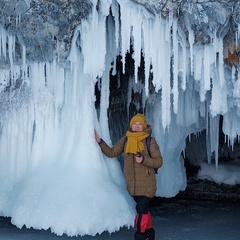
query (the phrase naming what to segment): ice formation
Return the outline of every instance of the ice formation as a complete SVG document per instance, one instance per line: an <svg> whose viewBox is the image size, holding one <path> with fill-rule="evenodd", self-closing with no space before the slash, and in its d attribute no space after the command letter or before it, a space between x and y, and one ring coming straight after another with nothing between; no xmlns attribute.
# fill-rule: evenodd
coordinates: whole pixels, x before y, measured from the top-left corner
<svg viewBox="0 0 240 240"><path fill-rule="evenodd" d="M219 118L222 114L224 121L223 130L232 145L240 130L239 121L240 114L239 89L239 66L227 71L224 66L223 39L213 35L210 45L195 45L191 26L187 25L189 33L189 41L178 26L177 19L170 13L168 19L164 19L140 5L128 0L101 1L97 9L97 0L92 0L93 6L91 16L76 28L68 61L65 67L58 64L57 59L51 62L28 62L25 55L25 46L22 46L22 65L14 64L15 39L1 27L0 57L10 61L9 69L0 68L1 94L0 121L1 125L0 144L1 165L0 180L0 211L2 216L10 216L14 224L20 228L24 225L38 229L49 229L60 236L64 233L70 236L87 234L92 235L106 231L113 232L124 226L132 226L135 212L133 200L128 196L120 166L117 159L108 159L100 152L93 135L94 127L98 130L102 137L111 145L108 123L107 111L109 104L109 72L116 64L116 57L122 54L123 72L125 71L125 54L130 51L130 41L134 50L133 58L135 62L135 79L131 79L129 86L137 91L144 90L143 97L146 102L146 115L163 154L164 164L157 175L158 187L157 196L170 197L174 196L186 187L186 180L184 164L181 154L185 147L185 139L190 133L207 129L208 156L215 152L217 160ZM140 66L141 50L144 56L146 80L152 73L152 83L155 88L155 93L149 93L148 80L143 86L138 82L137 71ZM101 105L98 119L94 104L94 85L101 78ZM236 32L236 42L240 33Z"/></svg>

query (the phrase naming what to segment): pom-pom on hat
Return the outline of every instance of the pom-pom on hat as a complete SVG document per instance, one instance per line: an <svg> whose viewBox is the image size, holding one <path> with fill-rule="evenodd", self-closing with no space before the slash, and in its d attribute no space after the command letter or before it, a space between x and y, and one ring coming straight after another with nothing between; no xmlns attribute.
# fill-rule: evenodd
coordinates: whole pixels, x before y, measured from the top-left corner
<svg viewBox="0 0 240 240"><path fill-rule="evenodd" d="M137 114L133 117L132 118L130 121L130 129L131 127L134 122L141 122L144 127L145 130L147 128L147 124L145 116L142 114L139 113Z"/></svg>

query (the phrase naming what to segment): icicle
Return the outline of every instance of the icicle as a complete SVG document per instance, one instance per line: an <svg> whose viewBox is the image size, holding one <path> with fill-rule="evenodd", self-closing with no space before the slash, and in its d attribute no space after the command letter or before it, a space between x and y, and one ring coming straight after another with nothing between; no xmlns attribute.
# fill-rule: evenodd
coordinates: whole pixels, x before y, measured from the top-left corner
<svg viewBox="0 0 240 240"><path fill-rule="evenodd" d="M135 14L131 16L131 24L133 25L132 29L133 43L133 49L134 53L133 54L134 64L135 72L134 70L135 78L135 83L139 82L138 81L138 68L140 67L141 59L141 52L142 44L141 46L142 34L142 17L139 9L137 7L137 10Z"/></svg>
<svg viewBox="0 0 240 240"><path fill-rule="evenodd" d="M147 20L143 22L143 27L142 25L143 33L143 52L145 64L144 68L145 78L145 90L146 96L148 96L149 90L149 79L151 62L151 58L149 55L151 50L150 49L151 44L152 44L151 40L150 28L151 30L153 25L151 19L147 19Z"/></svg>
<svg viewBox="0 0 240 240"><path fill-rule="evenodd" d="M195 79L200 80L200 101L203 102L205 101L205 97L206 91L210 90L211 86L211 81L210 83L211 75L211 66L214 62L215 60L212 53L214 50L212 46L213 45L208 45L204 46L198 46L199 51L195 51L194 55L195 55L194 61L195 60L194 64L195 68L194 69L194 73ZM202 54L203 52L203 56Z"/></svg>
<svg viewBox="0 0 240 240"><path fill-rule="evenodd" d="M180 43L181 48L179 48L179 56L182 56L181 60L179 62L179 71L181 74L181 87L184 92L186 89L186 81L187 63L186 50L187 46L186 37L184 33L180 27L178 27L178 35L180 38L179 45Z"/></svg>
<svg viewBox="0 0 240 240"><path fill-rule="evenodd" d="M109 98L110 94L110 85L109 73L111 69L111 64L113 60L117 58L118 51L116 50L114 35L114 31L117 31L114 24L113 25L113 20L112 18L108 18L107 27L108 25L108 32L107 30L106 38L108 49L105 59L105 71L103 72L101 84L101 90L100 111L100 115L99 120L101 128L102 135L106 142L110 145L112 145L109 128L108 119ZM120 84L120 79L118 79L119 83L117 84Z"/></svg>
<svg viewBox="0 0 240 240"><path fill-rule="evenodd" d="M8 35L8 50L10 65L12 68L13 64L13 59L15 55L15 36Z"/></svg>
<svg viewBox="0 0 240 240"><path fill-rule="evenodd" d="M191 69L191 74L193 74L194 66L194 61L193 63L194 58L193 47L195 39L193 30L191 28L191 23L188 23L186 20L185 24L186 22L187 31L188 29L189 39L190 55L191 66L190 71Z"/></svg>
<svg viewBox="0 0 240 240"><path fill-rule="evenodd" d="M152 82L155 87L155 91L157 92L162 86L162 74L163 74L162 70L164 70L164 61L162 65L160 59L161 56L159 55L163 55L165 57L163 42L165 41L163 40L164 32L163 31L164 25L161 20L161 16L157 15L153 23L152 34L152 38L149 43L151 51L150 50L149 57L151 57L152 68L153 74L153 78ZM150 46L150 44L152 40L152 44ZM145 53L146 55L146 50Z"/></svg>
<svg viewBox="0 0 240 240"><path fill-rule="evenodd" d="M96 9L97 0L93 0L93 5L92 9L93 11L91 17L92 17L90 22L87 20L82 21L80 30L82 43L81 45L84 58L84 73L89 74L93 76L101 76L105 68L105 61L104 63L106 52L106 15L104 15L109 13L109 9L104 5L99 5L106 8L102 9ZM92 41L92 39L97 39L97 41Z"/></svg>
<svg viewBox="0 0 240 240"><path fill-rule="evenodd" d="M211 144L210 137L211 139L210 124L210 119L209 119L210 117L208 112L207 110L206 119L206 142L207 156L208 164L211 164ZM207 102L206 104L208 104Z"/></svg>
<svg viewBox="0 0 240 240"><path fill-rule="evenodd" d="M1 26L1 48L2 50L1 55L2 53L6 61L6 53L7 39L7 34L5 30L5 28L4 30Z"/></svg>
<svg viewBox="0 0 240 240"><path fill-rule="evenodd" d="M173 41L173 56L174 60L173 67L173 86L172 90L173 96L173 109L175 114L177 114L178 110L178 94L179 96L178 89L178 76L179 66L178 62L179 54L178 56L179 51L178 46L177 26L177 20L175 19L173 19L173 24L172 28L173 36L172 35Z"/></svg>
<svg viewBox="0 0 240 240"><path fill-rule="evenodd" d="M214 151L215 155L215 166L217 171L218 169L218 159L219 141L219 116L221 115L217 115L217 116L213 118L210 115L210 142L211 150L212 154Z"/></svg>
<svg viewBox="0 0 240 240"><path fill-rule="evenodd" d="M156 29L153 27L157 25L158 24L155 25L155 21L158 22L158 16L149 15L145 14L146 17L142 25L142 35L143 33L142 40L142 48L144 59L145 64L144 68L145 78L145 92L147 97L149 93L149 80L151 65L156 58L155 55L159 50L159 46L155 46L155 38L161 37L159 35L160 31ZM157 30L157 32L153 31Z"/></svg>
<svg viewBox="0 0 240 240"><path fill-rule="evenodd" d="M125 73L125 54L128 52L130 52L130 48L131 30L131 11L132 9L130 4L131 4L130 0L127 4L126 1L120 0L118 0L119 4L120 4L121 18L121 49L122 61L123 67L122 72Z"/></svg>
<svg viewBox="0 0 240 240"><path fill-rule="evenodd" d="M203 75L204 81L204 90L206 91L210 90L211 86L210 87L211 81L210 83L211 75L211 66L214 62L214 57L212 53L212 46L207 45L205 46L204 47L204 54L203 61L204 77ZM204 99L205 101L205 96Z"/></svg>
<svg viewBox="0 0 240 240"><path fill-rule="evenodd" d="M217 116L215 115L220 114L224 115L228 110L227 101L227 88L224 75L223 51L223 45L222 40L215 37L213 44L216 55L215 63L214 67L214 71L212 74L212 96L210 108L212 116Z"/></svg>
<svg viewBox="0 0 240 240"><path fill-rule="evenodd" d="M203 50L204 50L202 46L200 45L195 45L194 48L194 68L193 72L195 81L201 81L202 77L203 67L202 69L203 55Z"/></svg>
<svg viewBox="0 0 240 240"><path fill-rule="evenodd" d="M119 6L116 0L113 0L111 7L112 12L115 22L115 37L116 49L119 49L120 39L119 41L120 29L119 17L120 19L119 12Z"/></svg>
<svg viewBox="0 0 240 240"><path fill-rule="evenodd" d="M235 98L239 98L240 96L240 80L238 77L237 82L236 80L233 84L234 87L233 92L233 97Z"/></svg>
<svg viewBox="0 0 240 240"><path fill-rule="evenodd" d="M239 34L237 30L235 34L235 38L236 50L238 46L238 38Z"/></svg>
<svg viewBox="0 0 240 240"><path fill-rule="evenodd" d="M234 100L232 99L228 101L232 104L230 105L229 103L229 110L224 116L223 121L223 125L222 129L224 133L227 137L226 142L228 139L228 146L233 148L234 144L234 142L237 136L240 136L240 129L239 112L239 108L236 108L236 106L234 106Z"/></svg>
<svg viewBox="0 0 240 240"><path fill-rule="evenodd" d="M238 24L238 41L240 38L240 24ZM240 43L239 45L237 44L238 47L240 47Z"/></svg>
<svg viewBox="0 0 240 240"><path fill-rule="evenodd" d="M162 58L165 58L160 61L160 62L162 66L162 70L161 68L163 74L162 79L162 92L161 90L162 97L161 101L162 113L162 125L164 130L170 125L171 119L171 112L170 107L171 109L170 90L171 86L170 85L170 50L171 48L169 40L170 39L170 27L169 22L165 22L164 29L164 38L165 40L162 47L162 50L164 50L164 54L161 54Z"/></svg>
<svg viewBox="0 0 240 240"><path fill-rule="evenodd" d="M26 72L26 46L24 45L22 45L22 67L25 74Z"/></svg>
<svg viewBox="0 0 240 240"><path fill-rule="evenodd" d="M2 57L2 30L3 30L0 24L0 57Z"/></svg>
<svg viewBox="0 0 240 240"><path fill-rule="evenodd" d="M215 36L214 39L213 43L215 52L216 54L216 60L215 58L216 64L216 70L220 84L220 86L222 89L225 81L224 72L224 64L223 47L223 40Z"/></svg>
<svg viewBox="0 0 240 240"><path fill-rule="evenodd" d="M108 121L108 113L107 113L109 106L109 97L110 93L109 86L109 79L108 72L104 72L106 73L102 76L101 87L101 91L100 110L100 115L99 120L101 127L102 136L105 141L111 146L112 144L110 136ZM109 65L109 62L108 63Z"/></svg>

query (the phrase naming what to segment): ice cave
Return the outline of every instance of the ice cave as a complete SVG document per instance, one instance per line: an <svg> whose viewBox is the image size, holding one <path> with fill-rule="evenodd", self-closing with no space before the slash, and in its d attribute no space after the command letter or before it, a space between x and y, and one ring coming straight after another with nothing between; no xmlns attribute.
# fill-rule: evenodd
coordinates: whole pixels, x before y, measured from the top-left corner
<svg viewBox="0 0 240 240"><path fill-rule="evenodd" d="M239 170L239 148L240 122L240 67L239 63L240 43L240 1L214 1L200 0L86 0L76 1L38 0L34 1L28 0L11 1L1 0L0 5L0 103L0 215L10 217L13 224L20 228L49 229L58 235L66 234L70 236L82 235L94 235L104 231L113 232L124 226L132 226L135 212L133 201L126 191L122 172L121 159L107 159L101 152L94 138L94 129L97 129L106 142L112 146L125 132L130 118L137 112L144 113L153 129L153 134L160 146L164 163L157 176L158 189L156 196L170 198L185 190L187 186L185 159L189 158L192 163L214 165L215 172L219 171L219 155L230 154ZM239 172L230 184L240 184ZM191 145L191 141L199 139L195 145Z"/></svg>

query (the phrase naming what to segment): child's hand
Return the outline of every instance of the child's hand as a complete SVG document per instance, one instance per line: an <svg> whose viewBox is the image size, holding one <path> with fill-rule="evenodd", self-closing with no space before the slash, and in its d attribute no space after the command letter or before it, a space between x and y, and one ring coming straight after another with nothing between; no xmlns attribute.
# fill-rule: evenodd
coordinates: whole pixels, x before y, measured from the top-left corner
<svg viewBox="0 0 240 240"><path fill-rule="evenodd" d="M135 159L137 163L142 163L143 161L143 155L142 157L141 153L138 152L135 156Z"/></svg>
<svg viewBox="0 0 240 240"><path fill-rule="evenodd" d="M94 128L94 133L96 141L99 143L101 142L101 139L96 130Z"/></svg>

